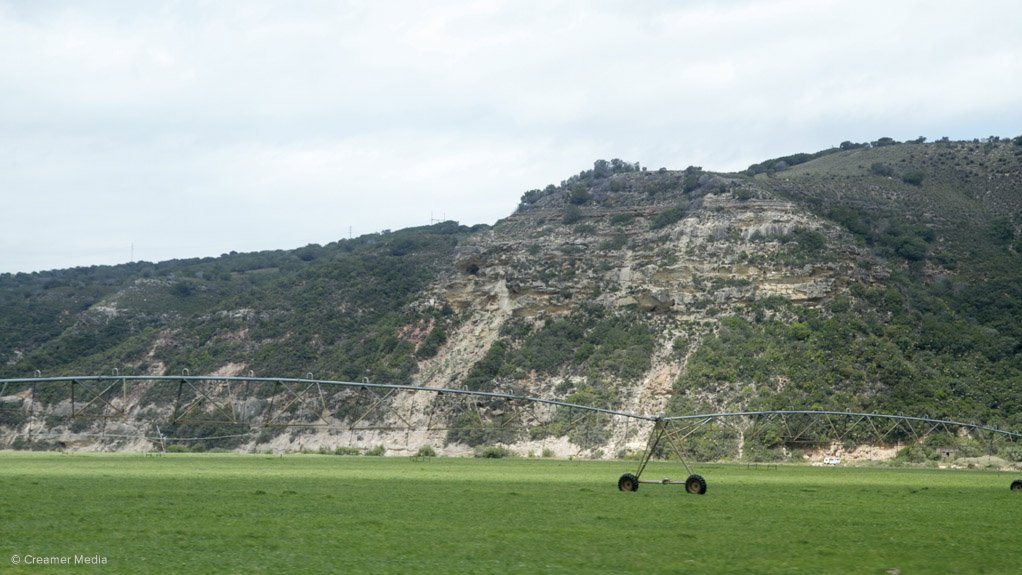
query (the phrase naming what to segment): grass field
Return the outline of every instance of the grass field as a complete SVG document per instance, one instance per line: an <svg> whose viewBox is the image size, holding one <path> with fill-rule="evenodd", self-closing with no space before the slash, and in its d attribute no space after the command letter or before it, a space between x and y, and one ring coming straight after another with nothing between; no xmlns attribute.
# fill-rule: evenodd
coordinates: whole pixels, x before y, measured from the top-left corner
<svg viewBox="0 0 1022 575"><path fill-rule="evenodd" d="M580 573L920 573L1020 573L1022 553L1018 538L1022 515L1022 494L1008 490L1014 475L994 472L866 468L697 466L710 486L705 496L685 494L681 486L642 485L636 493L622 493L615 488L619 474L634 470L634 462L383 458L304 455L260 456L181 454L161 457L0 453L0 572L5 573ZM651 463L643 478L685 478L687 472L677 463ZM70 565L40 564L65 558Z"/></svg>

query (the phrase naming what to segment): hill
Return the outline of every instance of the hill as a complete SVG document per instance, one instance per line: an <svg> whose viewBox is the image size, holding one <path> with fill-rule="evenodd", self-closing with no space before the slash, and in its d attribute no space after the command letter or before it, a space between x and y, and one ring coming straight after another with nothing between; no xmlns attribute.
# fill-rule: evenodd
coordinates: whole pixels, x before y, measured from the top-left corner
<svg viewBox="0 0 1022 575"><path fill-rule="evenodd" d="M741 173L713 173L698 167L651 171L621 160L603 161L559 184L525 192L516 212L493 226L468 227L449 222L283 251L0 276L0 377L93 373L196 374L290 376L507 391L650 414L795 408L885 412L962 419L1018 430L1022 421L1022 138L900 143L885 139L765 161ZM455 444L486 443L458 413L448 413L452 430L442 441ZM7 445L19 436L23 419L0 419ZM45 412L64 399L58 394L38 404ZM785 448L779 438L762 440L764 449ZM25 391L12 385L0 394L10 399ZM543 433L565 435L568 429L553 427Z"/></svg>

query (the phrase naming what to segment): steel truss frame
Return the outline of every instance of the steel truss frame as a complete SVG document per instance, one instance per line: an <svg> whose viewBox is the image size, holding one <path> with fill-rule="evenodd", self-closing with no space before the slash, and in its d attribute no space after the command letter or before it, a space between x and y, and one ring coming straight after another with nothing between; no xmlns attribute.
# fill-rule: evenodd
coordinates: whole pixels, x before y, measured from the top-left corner
<svg viewBox="0 0 1022 575"><path fill-rule="evenodd" d="M168 420L154 421L155 427L188 424L216 423L250 427L249 431L231 437L249 436L262 427L314 427L355 431L450 431L450 415L468 414L484 433L509 433L514 427L529 428L549 424L557 413L567 414L561 429L572 429L601 417L637 421L637 428L650 427L649 437L636 473L622 476L618 487L633 492L640 483L685 484L688 492L705 494L705 482L691 471L680 446L687 438L716 424L754 439L771 430L781 430L787 444L824 445L865 437L878 444L920 440L935 433L988 436L992 444L995 437L1014 442L1022 438L1022 434L989 426L935 418L886 414L808 410L745 411L670 416L641 414L511 393L406 385L303 378L275 378L205 375L191 376L115 375L40 377L0 379L0 397L16 389L20 398L29 400L28 421L35 422L35 400L41 389L53 392L66 385L71 408L66 412L71 419L97 419L107 421L128 419L129 397L151 386L177 386L173 412ZM669 446L691 475L686 482L640 479L650 460L660 455L664 446ZM161 433L143 438L152 441L194 441L211 437L168 437ZM391 408L392 404L403 400L413 407L406 414ZM432 400L417 406L412 399L420 394L433 394ZM27 411L23 404L11 408L0 402L0 412ZM248 404L255 399L255 410Z"/></svg>

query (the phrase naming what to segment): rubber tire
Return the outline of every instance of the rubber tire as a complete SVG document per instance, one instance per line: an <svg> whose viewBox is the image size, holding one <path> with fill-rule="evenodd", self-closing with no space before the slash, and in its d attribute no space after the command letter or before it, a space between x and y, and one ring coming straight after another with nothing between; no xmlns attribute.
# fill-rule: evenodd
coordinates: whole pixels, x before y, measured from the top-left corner
<svg viewBox="0 0 1022 575"><path fill-rule="evenodd" d="M706 493L707 487L706 481L699 475L693 474L688 477L685 483L685 488L688 493L702 495Z"/></svg>
<svg viewBox="0 0 1022 575"><path fill-rule="evenodd" d="M1011 483L1010 487L1011 491L1022 491L1022 480L1015 480Z"/></svg>
<svg viewBox="0 0 1022 575"><path fill-rule="evenodd" d="M618 489L621 491L637 491L639 484L638 478L634 475L630 473L626 473L619 478L618 485Z"/></svg>

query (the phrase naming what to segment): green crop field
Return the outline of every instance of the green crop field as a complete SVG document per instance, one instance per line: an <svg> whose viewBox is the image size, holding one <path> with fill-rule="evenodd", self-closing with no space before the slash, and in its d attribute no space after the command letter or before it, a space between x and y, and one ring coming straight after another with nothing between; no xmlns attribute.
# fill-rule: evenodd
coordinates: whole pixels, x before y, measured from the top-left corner
<svg viewBox="0 0 1022 575"><path fill-rule="evenodd" d="M522 459L419 459L298 455L282 456L177 454L166 456L0 453L0 572L5 573L573 573L1018 573L1022 567L1019 527L1022 522L1022 494L1008 489L1015 474L927 469L703 466L696 469L709 483L707 495L689 495L680 486L644 485L635 493L618 492L615 483L622 472L634 471L635 463ZM643 479L686 478L686 469L677 463L652 462Z"/></svg>

